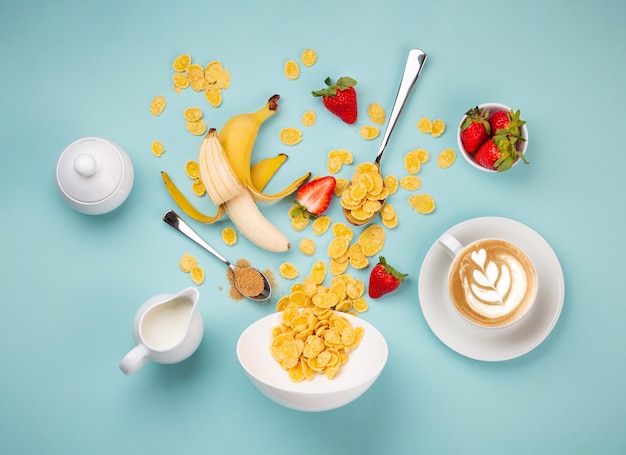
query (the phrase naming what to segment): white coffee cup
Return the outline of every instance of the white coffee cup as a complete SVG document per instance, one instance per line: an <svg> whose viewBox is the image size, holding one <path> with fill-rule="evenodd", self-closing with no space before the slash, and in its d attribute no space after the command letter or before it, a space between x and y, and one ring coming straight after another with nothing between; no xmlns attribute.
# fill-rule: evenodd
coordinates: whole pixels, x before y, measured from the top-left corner
<svg viewBox="0 0 626 455"><path fill-rule="evenodd" d="M538 288L538 280L536 270L532 261L520 247L508 241L495 238L485 238L463 245L449 233L445 233L437 240L453 259L449 269L448 280L448 293L455 308L467 320L482 327L496 328L508 326L518 321L527 314L535 302Z"/></svg>

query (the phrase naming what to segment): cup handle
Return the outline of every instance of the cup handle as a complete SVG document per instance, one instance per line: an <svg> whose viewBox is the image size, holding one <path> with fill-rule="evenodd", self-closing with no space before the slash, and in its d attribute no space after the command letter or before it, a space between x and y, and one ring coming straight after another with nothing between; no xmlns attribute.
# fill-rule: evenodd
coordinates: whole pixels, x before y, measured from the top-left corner
<svg viewBox="0 0 626 455"><path fill-rule="evenodd" d="M130 351L122 360L119 365L121 371L127 375L131 375L145 365L149 361L148 355L148 351L146 347L142 345L138 345Z"/></svg>
<svg viewBox="0 0 626 455"><path fill-rule="evenodd" d="M438 240L438 243L443 246L446 251L451 258L456 257L464 247L455 237L448 233L444 233Z"/></svg>

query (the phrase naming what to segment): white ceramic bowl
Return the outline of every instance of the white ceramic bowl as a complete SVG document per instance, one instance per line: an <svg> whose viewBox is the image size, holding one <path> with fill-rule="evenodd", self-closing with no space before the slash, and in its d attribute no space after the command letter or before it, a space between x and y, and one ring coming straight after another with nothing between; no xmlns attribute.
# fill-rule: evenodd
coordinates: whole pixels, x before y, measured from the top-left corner
<svg viewBox="0 0 626 455"><path fill-rule="evenodd" d="M109 212L121 205L127 198L132 188L134 180L134 172L132 163L127 153L117 144L112 141L99 137L87 137L78 140L67 146L57 161L56 172L56 182L58 190L62 197L69 206L80 212L91 215L97 215Z"/></svg>
<svg viewBox="0 0 626 455"><path fill-rule="evenodd" d="M375 327L360 318L343 313L354 327L361 326L365 329L361 344L349 353L350 358L347 364L343 365L335 378L330 380L321 374L317 374L312 381L293 382L286 371L281 368L271 355L270 350L272 329L282 323L282 312L267 316L250 325L241 335L237 344L237 353L239 361L252 383L266 396L275 402L285 407L301 411L324 411L334 409L347 404L361 396L377 379L385 366L388 356L388 349L385 339Z"/></svg>
<svg viewBox="0 0 626 455"><path fill-rule="evenodd" d="M469 164L475 168L485 172L497 173L497 170L489 169L480 165L474 160L473 155L466 151L462 143L460 134L461 130L461 126L467 117L465 114L459 123L457 130L457 141L460 152ZM510 107L506 105L498 103L485 103L478 105L479 108L488 110L490 115L499 110L511 111ZM528 133L526 123L520 128L521 136L526 140L518 142L518 150L523 153L525 153L528 145ZM518 159L512 166L516 166L522 160Z"/></svg>

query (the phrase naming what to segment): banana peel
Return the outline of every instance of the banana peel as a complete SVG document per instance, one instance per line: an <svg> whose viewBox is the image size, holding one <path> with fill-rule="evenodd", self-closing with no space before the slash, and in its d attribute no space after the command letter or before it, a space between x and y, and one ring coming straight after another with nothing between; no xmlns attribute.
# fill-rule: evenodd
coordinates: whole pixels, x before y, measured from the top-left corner
<svg viewBox="0 0 626 455"><path fill-rule="evenodd" d="M225 209L222 205L218 206L216 215L212 216L206 215L197 210L178 188L166 172L162 171L161 175L168 192L176 204L180 207L182 211L196 221L206 224L211 224L222 218L225 213Z"/></svg>

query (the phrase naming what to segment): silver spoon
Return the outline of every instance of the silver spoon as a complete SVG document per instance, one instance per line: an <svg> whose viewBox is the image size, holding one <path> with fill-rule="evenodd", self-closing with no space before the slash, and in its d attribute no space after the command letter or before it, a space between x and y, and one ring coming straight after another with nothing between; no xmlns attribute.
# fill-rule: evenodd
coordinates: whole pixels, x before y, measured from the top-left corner
<svg viewBox="0 0 626 455"><path fill-rule="evenodd" d="M233 281L236 288L243 296L251 300L259 302L268 300L271 296L272 292L270 282L264 274L257 270L251 267L240 267L233 264L220 254L206 242L172 210L168 210L163 216L163 221L202 247L230 268L233 273L234 277ZM240 286L237 282L238 275L237 270L249 269L253 270L261 276L264 282L264 287L261 293L255 296L251 296L242 290Z"/></svg>
<svg viewBox="0 0 626 455"><path fill-rule="evenodd" d="M401 82L392 109L386 129L383 135L382 142L374 162L380 174L380 163L388 141L400 115L417 80L426 59L426 55L421 49L412 49L409 52ZM378 211L374 213L368 218L364 220L358 220L354 218L349 210L344 209L344 214L347 220L353 225L360 226L368 223L379 213L385 200L381 200L381 206Z"/></svg>

